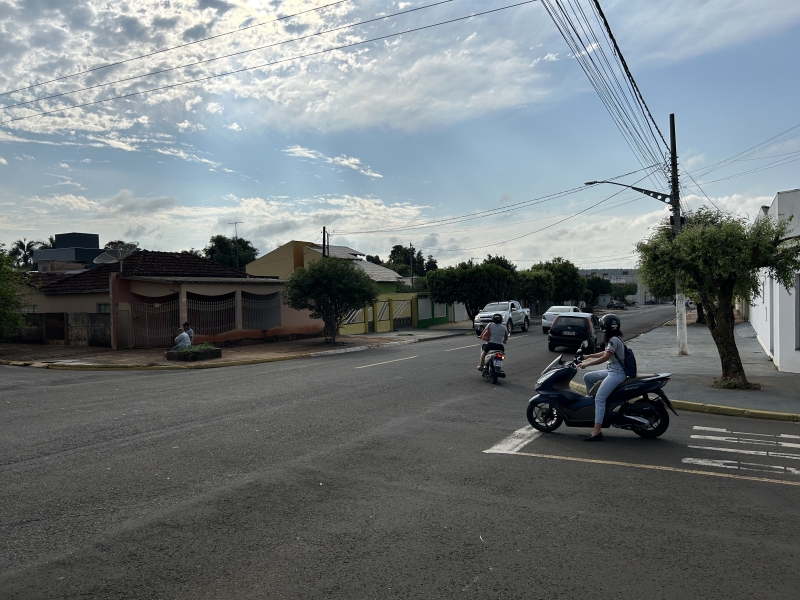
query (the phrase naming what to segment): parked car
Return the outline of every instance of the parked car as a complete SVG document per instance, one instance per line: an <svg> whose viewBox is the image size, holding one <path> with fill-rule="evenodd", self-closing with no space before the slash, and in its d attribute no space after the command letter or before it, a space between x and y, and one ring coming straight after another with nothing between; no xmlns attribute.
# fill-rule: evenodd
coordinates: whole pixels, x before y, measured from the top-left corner
<svg viewBox="0 0 800 600"><path fill-rule="evenodd" d="M493 302L486 305L479 314L475 317L473 326L476 334L480 335L483 330L492 320L492 316L496 313L503 315L503 321L510 333L518 326L523 332L528 330L530 323L530 309L523 309L518 301L510 300L511 301Z"/></svg>
<svg viewBox="0 0 800 600"><path fill-rule="evenodd" d="M607 308L610 309L619 310L623 310L627 309L623 301L617 299L607 304Z"/></svg>
<svg viewBox="0 0 800 600"><path fill-rule="evenodd" d="M560 314L570 312L580 312L579 308L575 306L551 306L543 315L541 324L544 335L548 333L555 318Z"/></svg>
<svg viewBox="0 0 800 600"><path fill-rule="evenodd" d="M584 340L588 342L585 354L594 353L602 340L602 334L599 320L596 315L590 313L576 312L558 314L551 326L548 337L548 349L553 352L558 347L579 348Z"/></svg>

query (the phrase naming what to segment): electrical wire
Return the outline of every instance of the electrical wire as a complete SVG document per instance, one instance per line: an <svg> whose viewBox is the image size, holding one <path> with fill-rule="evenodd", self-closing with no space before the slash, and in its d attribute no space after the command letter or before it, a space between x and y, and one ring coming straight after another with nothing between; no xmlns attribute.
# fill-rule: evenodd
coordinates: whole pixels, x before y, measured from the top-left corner
<svg viewBox="0 0 800 600"><path fill-rule="evenodd" d="M149 72L120 79L88 86L71 91L63 92L4 106L0 106L0 110L5 110L47 100L68 96L82 92L153 76L229 58L312 38L392 18L449 3L456 0L442 0L435 3L373 18L368 20L345 25L319 32L264 45L254 48L196 61L191 63Z"/></svg>
<svg viewBox="0 0 800 600"><path fill-rule="evenodd" d="M339 0L328 4L264 22L247 26L234 30L200 39L175 46L166 48L115 62L102 65L67 75L33 84L28 86L0 93L0 96L3 96L71 78L104 69L157 55L212 40L277 22L290 19L305 14L318 11L351 1L349 0Z"/></svg>
<svg viewBox="0 0 800 600"><path fill-rule="evenodd" d="M328 53L334 51L346 49L411 33L429 29L490 14L533 3L539 0L524 0L524 1L498 8L471 14L467 16L451 19L428 25L418 27L373 38L292 57L282 59L199 78L149 89L111 97L47 111L42 111L29 115L3 120L0 124L3 124L85 107L136 96L157 91L161 91L232 75L296 60Z"/></svg>

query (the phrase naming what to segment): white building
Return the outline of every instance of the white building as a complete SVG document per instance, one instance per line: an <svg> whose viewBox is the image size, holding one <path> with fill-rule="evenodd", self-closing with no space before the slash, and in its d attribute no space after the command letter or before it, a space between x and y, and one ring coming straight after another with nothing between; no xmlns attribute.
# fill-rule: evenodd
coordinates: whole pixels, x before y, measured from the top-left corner
<svg viewBox="0 0 800 600"><path fill-rule="evenodd" d="M747 309L748 317L764 350L771 356L775 365L780 371L800 373L800 273L796 274L793 288L791 292L776 282L763 271L760 276L763 294ZM778 192L770 206L761 208L765 214L782 219L788 219L792 216L790 235L800 235L800 188L789 191Z"/></svg>

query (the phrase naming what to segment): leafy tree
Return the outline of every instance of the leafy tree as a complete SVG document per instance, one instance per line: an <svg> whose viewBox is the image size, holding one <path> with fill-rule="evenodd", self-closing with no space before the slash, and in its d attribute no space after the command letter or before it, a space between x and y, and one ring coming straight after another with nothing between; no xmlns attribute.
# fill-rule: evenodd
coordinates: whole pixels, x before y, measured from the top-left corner
<svg viewBox="0 0 800 600"><path fill-rule="evenodd" d="M310 310L312 318L324 320L325 334L334 343L340 326L346 316L353 310L363 308L365 304L373 303L377 298L380 291L364 271L353 265L350 260L335 258L326 258L311 263L308 267L296 269L287 282L283 294L283 302L295 310Z"/></svg>
<svg viewBox="0 0 800 600"><path fill-rule="evenodd" d="M596 306L599 296L612 293L613 285L610 280L595 275L587 278L585 282L586 288L589 292L587 301L590 307Z"/></svg>
<svg viewBox="0 0 800 600"><path fill-rule="evenodd" d="M130 243L123 240L111 240L104 245L104 250L113 250L122 249L126 247Z"/></svg>
<svg viewBox="0 0 800 600"><path fill-rule="evenodd" d="M509 300L513 294L516 286L514 274L494 264L485 264L473 266L467 263L462 263L457 267L450 267L429 272L426 276L426 281L429 287L433 301L440 303L463 303L470 318L473 319L484 306L493 300Z"/></svg>
<svg viewBox="0 0 800 600"><path fill-rule="evenodd" d="M434 271L438 269L438 262L432 255L428 255L426 262L425 260L425 265L424 269L426 274L429 272Z"/></svg>
<svg viewBox="0 0 800 600"><path fill-rule="evenodd" d="M0 243L0 340L5 340L12 329L25 326L25 322L20 312L25 303L21 291L23 282L21 273L14 268L15 264L14 258L4 248Z"/></svg>
<svg viewBox="0 0 800 600"><path fill-rule="evenodd" d="M638 287L636 283L612 283L611 286L612 290L611 293L615 298L624 299L625 296L634 295L637 293Z"/></svg>
<svg viewBox="0 0 800 600"><path fill-rule="evenodd" d="M493 256L489 253L484 261L484 264L494 264L500 267L515 273L518 267L504 256L498 255Z"/></svg>
<svg viewBox="0 0 800 600"><path fill-rule="evenodd" d="M222 235L215 235L210 238L209 245L203 249L203 255L210 260L234 269L244 270L245 266L256 258L259 253L258 249L253 246L251 242L243 238L232 238Z"/></svg>
<svg viewBox="0 0 800 600"><path fill-rule="evenodd" d="M552 260L534 265L531 269L542 269L551 273L553 277L554 288L552 300L562 303L570 301L576 302L583 299L585 287L584 279L580 274L576 266L571 262L561 257L557 257Z"/></svg>
<svg viewBox="0 0 800 600"><path fill-rule="evenodd" d="M393 270L404 276L411 276L411 248L400 245L394 245L390 253L388 261L384 266ZM420 250L413 257L413 274L422 278L425 274L425 259Z"/></svg>
<svg viewBox="0 0 800 600"><path fill-rule="evenodd" d="M551 298L554 290L554 282L552 274L548 271L541 269L521 270L517 275L517 295L519 299L530 304Z"/></svg>
<svg viewBox="0 0 800 600"><path fill-rule="evenodd" d="M378 255L366 255L365 259L373 264L382 265L382 261Z"/></svg>
<svg viewBox="0 0 800 600"><path fill-rule="evenodd" d="M26 269L30 268L33 264L33 252L39 248L39 242L23 238L13 242L13 243L9 252L14 264L17 268Z"/></svg>
<svg viewBox="0 0 800 600"><path fill-rule="evenodd" d="M199 257L203 257L203 252L200 250L192 247L188 250L185 250L181 251L181 254L187 254Z"/></svg>
<svg viewBox="0 0 800 600"><path fill-rule="evenodd" d="M789 221L763 216L750 223L734 214L703 208L686 214L686 223L681 234L673 237L672 228L665 219L648 239L637 244L640 260L640 275L651 290L674 289L676 279L689 296L699 299L703 306L708 327L717 347L721 362L722 377L714 383L721 387L752 387L746 377L734 336L734 315L733 304L736 299L753 300L761 294L759 273L763 271L788 290L794 287L795 274L800 270L800 236L786 237L790 227Z"/></svg>

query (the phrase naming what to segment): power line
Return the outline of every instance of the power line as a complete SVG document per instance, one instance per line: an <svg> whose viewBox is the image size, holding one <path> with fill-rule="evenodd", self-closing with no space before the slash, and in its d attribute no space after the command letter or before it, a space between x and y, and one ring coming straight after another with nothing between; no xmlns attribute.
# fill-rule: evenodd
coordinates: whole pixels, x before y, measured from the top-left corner
<svg viewBox="0 0 800 600"><path fill-rule="evenodd" d="M166 48L149 53L110 63L49 80L37 83L24 87L0 93L0 96L7 95L63 80L104 69L124 64L163 53L201 43L226 36L280 21L290 19L305 14L318 11L350 1L351 0L338 0L338 1L282 17L279 17L273 20L247 26L234 30L200 39L175 46Z"/></svg>
<svg viewBox="0 0 800 600"><path fill-rule="evenodd" d="M63 92L0 107L0 111L43 101L75 94L82 92L166 73L186 68L229 58L312 38L347 29L357 27L384 20L449 3L456 0L442 0L435 3L373 18L368 20L349 24L319 32L268 44L254 48L235 52L224 55L196 61L191 63L149 72L120 79L88 86L67 92Z"/></svg>
<svg viewBox="0 0 800 600"><path fill-rule="evenodd" d="M429 29L444 25L494 13L533 3L538 0L525 0L514 4L499 8L471 14L467 16L447 20L437 23L418 27L369 39L342 45L314 52L278 60L195 79L187 81L129 93L52 110L38 112L30 115L3 120L0 124L8 123L80 108L132 97L148 93L170 89L223 77L300 59L319 55L338 50L350 48L411 33Z"/></svg>

